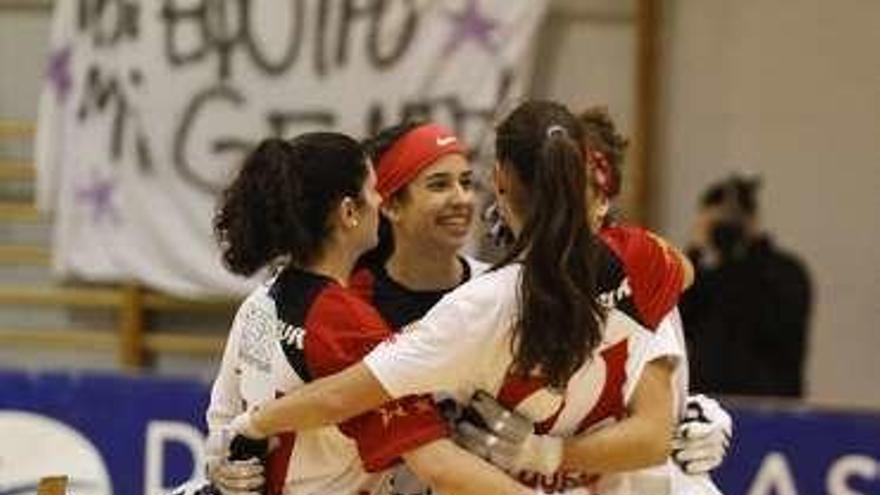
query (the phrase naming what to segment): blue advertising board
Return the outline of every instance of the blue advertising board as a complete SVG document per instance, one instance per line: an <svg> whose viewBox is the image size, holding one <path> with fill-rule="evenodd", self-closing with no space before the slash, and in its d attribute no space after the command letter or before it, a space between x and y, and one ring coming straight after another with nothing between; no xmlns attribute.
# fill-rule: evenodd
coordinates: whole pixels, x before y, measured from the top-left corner
<svg viewBox="0 0 880 495"><path fill-rule="evenodd" d="M53 474L70 474L77 495L153 495L167 492L173 487L200 476L203 461L204 413L209 397L209 384L193 380L92 373L27 373L15 371L0 371L0 495L33 493L38 477ZM726 495L880 495L880 414L832 412L788 405L728 404L735 421L734 438L728 458L713 476Z"/></svg>
<svg viewBox="0 0 880 495"><path fill-rule="evenodd" d="M735 429L731 450L724 464L715 473L714 478L727 495L856 495L865 494L880 495L880 414L826 411L794 406L766 405L755 405L728 406L734 418Z"/></svg>
<svg viewBox="0 0 880 495"><path fill-rule="evenodd" d="M26 373L10 371L0 371L0 478L0 495L8 493L28 493L26 486L35 487L39 477L51 474L68 474L79 487L76 493L138 494L162 491L189 479L199 472L202 459L201 443L205 429L204 413L209 397L209 385L198 381L130 376L120 374ZM41 440L52 437L52 445L40 446ZM87 479L76 479L80 472Z"/></svg>

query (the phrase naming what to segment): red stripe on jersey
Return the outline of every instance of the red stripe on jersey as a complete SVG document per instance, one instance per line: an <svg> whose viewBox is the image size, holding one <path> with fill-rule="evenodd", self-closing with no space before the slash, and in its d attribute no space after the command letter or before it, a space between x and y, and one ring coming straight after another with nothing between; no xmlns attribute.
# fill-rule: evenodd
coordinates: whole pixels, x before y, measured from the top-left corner
<svg viewBox="0 0 880 495"><path fill-rule="evenodd" d="M546 382L539 377L533 376L526 377L518 373L508 373L496 398L500 404L512 410L517 408L521 403L533 394L546 387ZM565 406L565 400L563 399L553 415L546 419L535 424L535 432L539 434L547 433L552 428Z"/></svg>
<svg viewBox="0 0 880 495"><path fill-rule="evenodd" d="M535 376L524 376L519 373L508 373L497 395L498 402L508 408L513 409L529 396L546 386L546 382L540 378Z"/></svg>
<svg viewBox="0 0 880 495"><path fill-rule="evenodd" d="M576 432L580 433L595 424L607 418L612 417L616 419L622 418L625 412L624 395L624 387L626 380L626 363L628 356L628 340L624 340L604 350L600 354L606 366L606 373L605 382L600 396L595 405L579 425Z"/></svg>
<svg viewBox="0 0 880 495"><path fill-rule="evenodd" d="M296 436L295 432L282 433L277 437L280 442L279 446L270 452L266 461L266 495L282 495L287 475L288 468L293 449L295 444Z"/></svg>

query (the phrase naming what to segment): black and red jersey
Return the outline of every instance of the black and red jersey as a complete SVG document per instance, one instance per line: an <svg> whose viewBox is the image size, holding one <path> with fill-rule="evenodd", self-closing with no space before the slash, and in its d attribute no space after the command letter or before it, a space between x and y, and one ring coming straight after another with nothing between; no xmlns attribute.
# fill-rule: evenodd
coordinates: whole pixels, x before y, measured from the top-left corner
<svg viewBox="0 0 880 495"><path fill-rule="evenodd" d="M351 291L330 278L289 267L279 275L269 290L269 295L274 304L278 319L283 325L276 334L288 365L304 383L338 372L357 362L374 347L391 334L391 329L374 309ZM369 472L384 470L398 461L401 454L418 446L448 435L446 424L438 413L431 398L427 396L411 396L394 401L339 425L340 430L355 441L364 468ZM279 488L289 469L297 469L291 463L291 453L296 447L296 434L282 435L282 446L271 452L267 465L267 483L271 493Z"/></svg>
<svg viewBox="0 0 880 495"><path fill-rule="evenodd" d="M362 266L355 270L350 280L350 288L359 296L375 307L385 320L393 329L398 330L420 318L447 293L456 287L451 287L438 290L413 290L406 287L396 281L388 274L384 264L370 264ZM463 269L461 283L466 282L479 272L483 271L487 265L468 258L458 257Z"/></svg>

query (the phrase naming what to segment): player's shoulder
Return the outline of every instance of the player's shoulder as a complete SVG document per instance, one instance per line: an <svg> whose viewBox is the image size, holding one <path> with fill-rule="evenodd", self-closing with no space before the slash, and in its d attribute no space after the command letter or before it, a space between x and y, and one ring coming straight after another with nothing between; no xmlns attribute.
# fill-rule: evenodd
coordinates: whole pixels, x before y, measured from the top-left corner
<svg viewBox="0 0 880 495"><path fill-rule="evenodd" d="M645 228L631 225L612 225L601 230L599 235L604 244L622 262L630 276L642 276L650 273L646 268L660 265L678 269L681 262L675 253L675 249L660 236Z"/></svg>
<svg viewBox="0 0 880 495"><path fill-rule="evenodd" d="M271 288L275 281L276 277L272 277L266 281L261 283L249 293L239 307L238 313L250 310L258 309L275 312L275 305L274 301L270 295Z"/></svg>
<svg viewBox="0 0 880 495"><path fill-rule="evenodd" d="M486 272L490 269L491 265L478 259L471 256L466 255L461 257L464 264L468 267L470 274L470 278L476 277Z"/></svg>
<svg viewBox="0 0 880 495"><path fill-rule="evenodd" d="M380 329L384 331L387 326L384 320L375 308L356 293L351 287L347 287L337 284L328 284L316 297L313 311L342 324L348 324L363 328Z"/></svg>
<svg viewBox="0 0 880 495"><path fill-rule="evenodd" d="M511 263L503 266L489 269L472 278L445 295L440 301L455 302L462 305L492 307L489 305L496 305L515 300L522 269L521 263Z"/></svg>
<svg viewBox="0 0 880 495"><path fill-rule="evenodd" d="M605 247L613 254L602 272L605 276L600 278L603 296L624 312L634 317L649 328L655 328L665 314L673 308L677 302L682 288L684 272L683 262L672 247L659 237L648 230L641 227L625 225L614 225L602 229L599 233Z"/></svg>
<svg viewBox="0 0 880 495"><path fill-rule="evenodd" d="M659 247L660 238L641 226L622 224L614 224L609 226L602 228L599 233L600 238L606 246L610 248L615 254L624 259L643 254L646 248Z"/></svg>

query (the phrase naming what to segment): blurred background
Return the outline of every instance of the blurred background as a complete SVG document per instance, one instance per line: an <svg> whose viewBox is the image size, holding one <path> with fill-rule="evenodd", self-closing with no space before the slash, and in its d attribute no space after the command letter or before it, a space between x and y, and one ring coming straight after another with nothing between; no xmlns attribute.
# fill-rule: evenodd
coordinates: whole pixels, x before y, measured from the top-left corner
<svg viewBox="0 0 880 495"><path fill-rule="evenodd" d="M423 115L451 124L471 143L478 166L490 164L491 124L511 103L528 96L560 100L576 111L602 104L630 141L620 206L623 219L646 225L680 247L694 246L704 192L735 173L760 178L755 225L803 267L810 291L802 326L805 350L802 398L726 399L738 418L734 451L718 475L728 494L880 493L880 331L880 170L880 2L873 0L725 0L371 1L289 2L280 17L267 2L88 0L0 0L0 355L0 438L16 425L43 421L67 424L81 440L53 471L83 472L95 493L155 493L189 478L198 467L200 415L238 295L251 284L222 274L210 237L210 213L218 185L234 165L235 152L266 133L288 134L316 127L338 128L360 136L407 115ZM16 450L17 470L5 445L0 464L0 492L51 472L35 454ZM785 303L761 285L749 293L765 295L766 311L778 314ZM111 404L130 404L120 412L93 412ZM251 12L248 34L234 21ZM97 433L96 424L112 424L115 434ZM120 458L122 442L138 446ZM275 18L289 16L280 29Z"/></svg>

